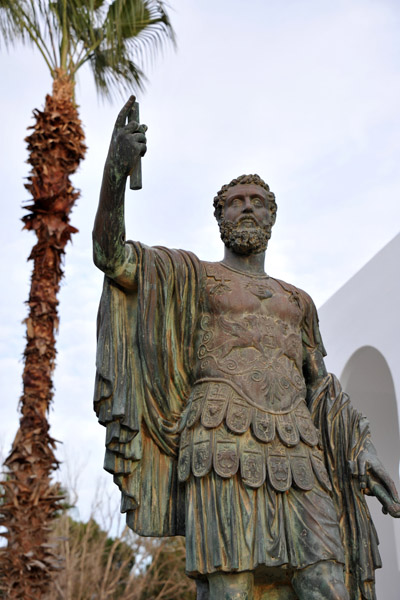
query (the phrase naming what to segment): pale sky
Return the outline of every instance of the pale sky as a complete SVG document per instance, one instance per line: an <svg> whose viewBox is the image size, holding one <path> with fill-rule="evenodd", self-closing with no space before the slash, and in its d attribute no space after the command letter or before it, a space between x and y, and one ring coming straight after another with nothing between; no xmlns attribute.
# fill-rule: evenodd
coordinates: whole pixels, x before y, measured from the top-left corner
<svg viewBox="0 0 400 600"><path fill-rule="evenodd" d="M309 291L318 307L400 230L400 4L394 0L284 0L171 0L170 14L178 38L178 51L168 50L147 71L149 81L146 92L139 96L142 121L148 125L148 152L143 161L143 191L127 193L127 235L145 243L190 249L206 260L220 260L223 251L212 212L212 198L222 184L243 173L260 173L277 196L278 216L267 254L267 272ZM50 415L52 436L63 442L57 454L73 472L79 472L80 514L86 516L98 477L102 477L104 430L98 425L92 408L95 350L95 319L103 278L91 262L91 231L96 208L103 164L114 120L123 101L107 104L97 100L89 71L82 70L76 89L89 150L73 183L82 191L70 222L80 229L67 249L64 280L60 297L60 325L54 401ZM21 231L22 201L30 199L22 184L28 173L24 140L33 108L43 108L45 94L51 91L51 80L39 55L30 48L0 49L2 96L1 174L2 178L1 265L2 270L0 364L3 398L0 415L0 440L6 455L17 427L17 402L20 395L26 309L31 265L26 263L35 236Z"/></svg>

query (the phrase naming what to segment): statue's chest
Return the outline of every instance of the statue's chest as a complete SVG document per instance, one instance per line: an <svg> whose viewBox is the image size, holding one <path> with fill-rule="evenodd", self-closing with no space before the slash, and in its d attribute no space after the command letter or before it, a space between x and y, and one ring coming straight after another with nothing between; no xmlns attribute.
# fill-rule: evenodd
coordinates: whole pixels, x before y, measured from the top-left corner
<svg viewBox="0 0 400 600"><path fill-rule="evenodd" d="M206 263L206 275L203 282L203 295L196 341L197 366L196 379L228 380L246 395L268 410L289 410L298 399L305 397L305 387L302 372L302 325L303 315L301 298L296 290L268 277L254 277L228 270L220 265Z"/></svg>
<svg viewBox="0 0 400 600"><path fill-rule="evenodd" d="M255 277L232 271L218 264L211 264L207 263L205 268L206 274L203 284L204 293L203 312L208 313L216 324L220 317L232 320L248 329L253 325L263 329L270 329L275 327L281 330L283 325L293 330L299 329L302 318L302 312L300 299L297 293L290 290L286 290L275 280L267 276Z"/></svg>

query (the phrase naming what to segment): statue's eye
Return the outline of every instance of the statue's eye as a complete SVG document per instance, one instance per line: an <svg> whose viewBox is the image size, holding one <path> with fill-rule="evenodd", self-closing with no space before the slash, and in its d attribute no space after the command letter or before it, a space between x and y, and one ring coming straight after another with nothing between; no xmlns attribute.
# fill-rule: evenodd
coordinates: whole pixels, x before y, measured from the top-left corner
<svg viewBox="0 0 400 600"><path fill-rule="evenodd" d="M231 206L235 206L236 207L241 206L242 202L243 201L239 198L234 198L231 203Z"/></svg>
<svg viewBox="0 0 400 600"><path fill-rule="evenodd" d="M257 197L255 198L253 198L252 201L253 206L257 207L262 207L263 205L263 203L261 199Z"/></svg>

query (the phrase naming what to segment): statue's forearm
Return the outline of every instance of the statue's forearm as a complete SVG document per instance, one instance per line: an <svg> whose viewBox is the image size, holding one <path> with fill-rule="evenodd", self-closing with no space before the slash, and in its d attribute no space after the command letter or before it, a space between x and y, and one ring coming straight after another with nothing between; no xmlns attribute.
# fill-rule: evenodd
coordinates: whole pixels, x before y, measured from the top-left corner
<svg viewBox="0 0 400 600"><path fill-rule="evenodd" d="M319 386L321 382L326 376L327 372L323 356L319 349L315 349L317 350L307 352L304 358L303 365L303 372L307 387L310 394Z"/></svg>
<svg viewBox="0 0 400 600"><path fill-rule="evenodd" d="M107 160L104 170L103 178L100 195L100 199L93 230L93 256L95 265L111 277L116 274L125 261L125 231L124 208L124 198L126 181L126 177L117 173Z"/></svg>
<svg viewBox="0 0 400 600"><path fill-rule="evenodd" d="M122 268L125 264L125 233L124 200L126 181L128 176L135 168L146 151L146 141L145 132L147 127L131 120L126 126L126 120L135 100L132 95L118 115L111 139L108 155L104 169L99 205L95 220L93 232L93 255L95 264L110 277L116 277L120 275Z"/></svg>

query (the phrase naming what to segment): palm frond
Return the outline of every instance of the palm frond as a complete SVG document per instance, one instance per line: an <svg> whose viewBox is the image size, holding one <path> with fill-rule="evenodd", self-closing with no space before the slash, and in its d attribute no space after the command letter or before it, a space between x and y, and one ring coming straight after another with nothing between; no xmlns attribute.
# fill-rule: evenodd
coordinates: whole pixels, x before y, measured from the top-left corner
<svg viewBox="0 0 400 600"><path fill-rule="evenodd" d="M111 98L116 91L123 95L127 93L132 93L132 89L142 90L146 76L137 65L127 57L116 66L112 50L107 51L93 52L89 58L95 81L98 92L106 98Z"/></svg>
<svg viewBox="0 0 400 600"><path fill-rule="evenodd" d="M5 0L0 0L0 30L4 43L8 46L13 45L19 42L32 44L38 48L52 74L56 66L54 53L52 51L52 44L49 36L46 19L44 17L45 13L43 11L43 0Z"/></svg>
<svg viewBox="0 0 400 600"><path fill-rule="evenodd" d="M157 53L168 40L175 44L174 33L168 16L162 3L156 0L114 0L109 6L108 11L103 23L104 38L97 52L106 52L112 62L108 65L107 80L110 88L106 91L104 86L97 88L101 95L110 98L119 92L122 96L126 91L130 92L143 89L145 82L143 70L147 63L152 61ZM111 68L114 68L114 72L111 76ZM100 76L98 70L95 79Z"/></svg>
<svg viewBox="0 0 400 600"><path fill-rule="evenodd" d="M0 0L0 33L8 46L19 41L36 45L42 54L54 78L60 68L73 80L81 66L87 62L91 67L98 91L103 97L111 98L118 91L122 96L127 90L132 91L143 89L145 82L144 68L169 41L175 44L174 33L163 2L159 0Z"/></svg>

